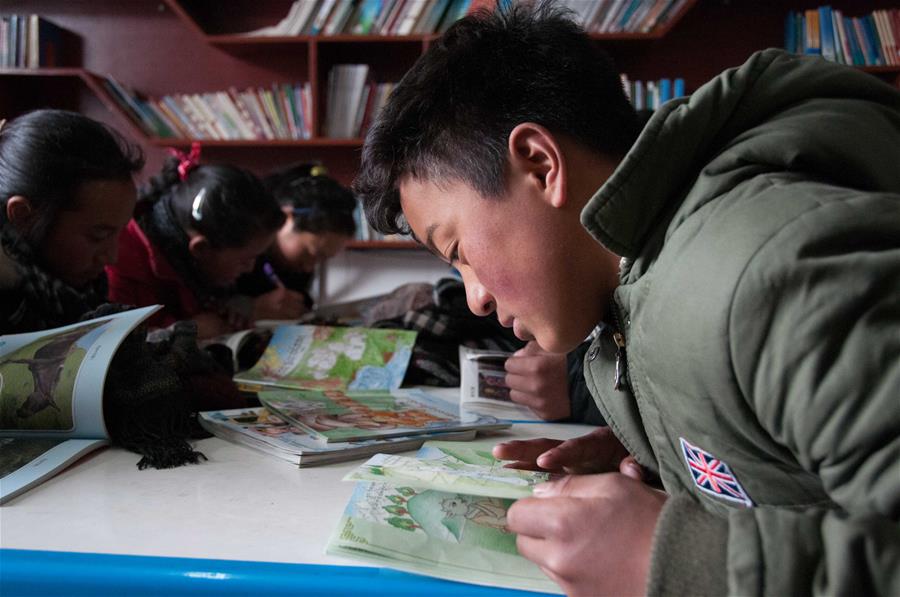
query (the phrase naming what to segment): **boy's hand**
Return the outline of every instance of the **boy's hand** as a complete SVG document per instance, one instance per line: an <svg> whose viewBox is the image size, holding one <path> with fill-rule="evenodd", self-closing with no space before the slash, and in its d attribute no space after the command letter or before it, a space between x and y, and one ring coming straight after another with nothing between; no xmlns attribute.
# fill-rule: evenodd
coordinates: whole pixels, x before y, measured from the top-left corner
<svg viewBox="0 0 900 597"><path fill-rule="evenodd" d="M556 354L543 351L535 341L531 341L523 348L516 352L506 360L506 384L510 389L510 397L512 401L526 406L544 420L556 420L568 418L571 414L568 378L567 359L565 354Z"/></svg>
<svg viewBox="0 0 900 597"><path fill-rule="evenodd" d="M548 471L557 473L580 474L611 472L616 470L629 454L608 427L600 427L586 435L565 441L549 439L521 440L500 443L493 448L493 454L497 459L514 461L506 465L511 468Z"/></svg>
<svg viewBox="0 0 900 597"><path fill-rule="evenodd" d="M537 486L534 497L519 500L510 507L507 516L508 529L518 534L517 547L520 554L534 562L569 595L645 595L655 526L666 499L665 494L625 475L611 473L602 475L572 476Z"/></svg>

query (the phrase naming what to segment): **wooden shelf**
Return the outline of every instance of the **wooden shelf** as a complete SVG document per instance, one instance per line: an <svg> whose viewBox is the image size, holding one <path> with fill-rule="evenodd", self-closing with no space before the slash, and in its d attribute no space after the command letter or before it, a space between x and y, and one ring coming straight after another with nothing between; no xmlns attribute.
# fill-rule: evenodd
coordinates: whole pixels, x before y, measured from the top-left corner
<svg viewBox="0 0 900 597"><path fill-rule="evenodd" d="M111 112L118 115L122 121L126 123L131 134L136 140L147 140L146 134L128 115L124 113L102 84L102 78L86 69L73 67L56 67L54 68L0 68L0 77L6 78L25 77L31 79L71 79L79 81L84 84L91 93Z"/></svg>
<svg viewBox="0 0 900 597"><path fill-rule="evenodd" d="M382 35L358 35L348 34L326 35L268 36L251 36L244 33L208 33L202 23L198 22L184 6L186 0L162 0L164 4L196 34L200 36L205 42L212 45L237 48L265 45L306 44L313 46L321 44L360 43L419 43L426 47L432 41L441 36L437 34ZM600 41L636 41L661 39L682 19L698 0L687 0L676 13L669 18L665 24L648 33L634 32L612 33L589 33L591 38Z"/></svg>
<svg viewBox="0 0 900 597"><path fill-rule="evenodd" d="M270 147L274 148L281 147L307 147L311 148L326 147L335 147L360 148L363 143L363 139L336 139L321 137L300 140L296 139L251 139L229 140L199 139L160 138L156 137L149 140L152 145L162 147L188 147L196 141L204 147L231 148L261 148Z"/></svg>

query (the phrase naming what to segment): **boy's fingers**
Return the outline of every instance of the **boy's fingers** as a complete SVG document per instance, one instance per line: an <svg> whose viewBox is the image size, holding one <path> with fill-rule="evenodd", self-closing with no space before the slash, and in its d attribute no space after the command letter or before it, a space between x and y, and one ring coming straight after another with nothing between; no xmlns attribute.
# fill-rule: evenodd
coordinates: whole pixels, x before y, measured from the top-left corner
<svg viewBox="0 0 900 597"><path fill-rule="evenodd" d="M534 462L540 455L564 442L557 440L546 438L532 440L518 440L500 443L494 446L492 453L494 457L502 460L525 461Z"/></svg>
<svg viewBox="0 0 900 597"><path fill-rule="evenodd" d="M609 482L612 476L608 474L594 474L592 475L568 475L560 479L536 485L534 489L534 496L541 499L558 497L581 498L591 498L602 497L608 493Z"/></svg>
<svg viewBox="0 0 900 597"><path fill-rule="evenodd" d="M535 340L527 342L526 346L520 349L512 355L516 357L534 355L543 353L543 351Z"/></svg>
<svg viewBox="0 0 900 597"><path fill-rule="evenodd" d="M629 455L620 462L619 468L619 472L624 475L636 480L641 481L643 480L643 469L637 462L634 457Z"/></svg>
<svg viewBox="0 0 900 597"><path fill-rule="evenodd" d="M590 436L586 436L566 441L551 449L537 459L537 464L542 467L550 469L557 469L565 467L577 467L592 463L596 464L598 456L595 443L591 441Z"/></svg>

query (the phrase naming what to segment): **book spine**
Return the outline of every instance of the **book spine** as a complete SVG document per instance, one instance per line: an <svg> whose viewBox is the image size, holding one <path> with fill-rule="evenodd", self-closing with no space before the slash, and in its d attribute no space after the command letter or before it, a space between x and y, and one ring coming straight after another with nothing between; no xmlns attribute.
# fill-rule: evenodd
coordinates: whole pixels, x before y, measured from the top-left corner
<svg viewBox="0 0 900 597"><path fill-rule="evenodd" d="M822 6L818 8L818 18L820 34L821 55L827 60L832 61L836 60L835 50L834 33L832 26L832 21L831 8L828 6Z"/></svg>
<svg viewBox="0 0 900 597"><path fill-rule="evenodd" d="M249 108L256 118L262 130L264 138L271 140L276 138L276 134L257 93L254 89L249 89L242 93L242 97Z"/></svg>

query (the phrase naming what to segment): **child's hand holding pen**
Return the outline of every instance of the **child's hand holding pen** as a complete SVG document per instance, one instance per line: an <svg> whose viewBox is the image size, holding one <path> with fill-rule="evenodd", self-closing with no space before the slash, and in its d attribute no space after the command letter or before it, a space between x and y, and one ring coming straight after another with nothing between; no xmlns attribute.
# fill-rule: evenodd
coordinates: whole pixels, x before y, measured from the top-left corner
<svg viewBox="0 0 900 597"><path fill-rule="evenodd" d="M307 311L304 295L300 293L286 288L275 272L270 263L264 263L263 271L276 288L271 291L256 298L254 305L254 320L267 319L297 319Z"/></svg>

